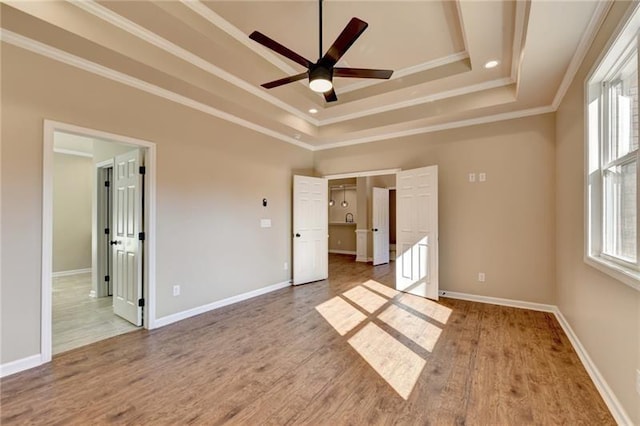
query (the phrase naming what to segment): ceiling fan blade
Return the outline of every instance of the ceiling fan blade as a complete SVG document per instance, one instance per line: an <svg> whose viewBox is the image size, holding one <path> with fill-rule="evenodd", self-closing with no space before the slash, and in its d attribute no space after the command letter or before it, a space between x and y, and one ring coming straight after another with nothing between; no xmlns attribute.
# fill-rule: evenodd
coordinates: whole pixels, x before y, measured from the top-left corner
<svg viewBox="0 0 640 426"><path fill-rule="evenodd" d="M324 97L326 102L333 102L337 101L337 97L334 89L332 88L330 91L326 92L323 93Z"/></svg>
<svg viewBox="0 0 640 426"><path fill-rule="evenodd" d="M287 48L274 40L263 34L257 31L255 31L249 35L250 38L266 47L283 56L309 69L312 64L310 61L298 54Z"/></svg>
<svg viewBox="0 0 640 426"><path fill-rule="evenodd" d="M349 22L338 37L333 44L327 51L320 62L324 65L330 67L334 66L364 31L369 26L366 22L354 17Z"/></svg>
<svg viewBox="0 0 640 426"><path fill-rule="evenodd" d="M269 89L283 85L293 82L301 80L308 77L308 73L304 72L297 75L287 77L266 83L262 84L261 86L267 89Z"/></svg>
<svg viewBox="0 0 640 426"><path fill-rule="evenodd" d="M352 68L334 68L333 76L336 77L364 78L377 79L389 79L393 73L393 70L370 69Z"/></svg>

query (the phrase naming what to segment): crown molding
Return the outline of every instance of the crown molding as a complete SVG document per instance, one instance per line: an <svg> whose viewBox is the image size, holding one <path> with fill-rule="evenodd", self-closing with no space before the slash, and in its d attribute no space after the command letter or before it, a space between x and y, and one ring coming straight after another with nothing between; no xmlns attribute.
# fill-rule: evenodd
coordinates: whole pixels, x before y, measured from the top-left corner
<svg viewBox="0 0 640 426"><path fill-rule="evenodd" d="M195 13L223 31L240 43L278 68L288 74L297 74L301 71L291 66L270 50L251 40L247 35L204 4L199 0L179 0L182 4L190 9Z"/></svg>
<svg viewBox="0 0 640 426"><path fill-rule="evenodd" d="M0 40L13 45L63 63L126 85L177 103L221 119L258 132L263 134L309 150L313 150L312 146L294 138L256 124L244 119L176 93L90 61L2 28L0 28Z"/></svg>
<svg viewBox="0 0 640 426"><path fill-rule="evenodd" d="M173 55L245 91L270 103L275 106L292 114L297 117L317 126L317 120L253 85L218 67L211 63L149 30L127 19L92 0L73 2L73 5L116 27Z"/></svg>
<svg viewBox="0 0 640 426"><path fill-rule="evenodd" d="M515 23L511 61L511 78L517 83L516 94L518 89L520 80L520 72L524 55L530 12L531 0L516 1Z"/></svg>
<svg viewBox="0 0 640 426"><path fill-rule="evenodd" d="M93 154L87 152L76 150L62 148L54 147L53 150L55 153L64 154L83 157L92 158L93 158Z"/></svg>
<svg viewBox="0 0 640 426"><path fill-rule="evenodd" d="M581 39L566 71L562 81L557 91L552 103L554 110L558 108L571 84L591 45L597 33L613 4L613 1L609 0L596 2L596 8L587 26L582 35Z"/></svg>
<svg viewBox="0 0 640 426"><path fill-rule="evenodd" d="M377 141L399 138L416 135L464 127L501 121L553 112L556 110L551 106L542 106L523 110L515 111L453 122L433 125L419 128L387 133L378 135L348 140L336 142L314 147L313 151L318 151L355 145Z"/></svg>
<svg viewBox="0 0 640 426"><path fill-rule="evenodd" d="M394 71L390 79L393 80L403 78L413 74L429 70L463 60L469 58L469 55L467 51L463 51L432 60L404 68L400 70ZM351 84L340 88L340 93L346 93L378 84L382 81L371 80L367 80Z"/></svg>
<svg viewBox="0 0 640 426"><path fill-rule="evenodd" d="M382 106L360 111L355 113L347 114L338 117L325 119L318 122L320 126L342 122L390 111L398 109L411 107L426 103L485 90L501 87L515 83L511 78L507 77L500 79L492 80L452 90L440 92L434 94Z"/></svg>

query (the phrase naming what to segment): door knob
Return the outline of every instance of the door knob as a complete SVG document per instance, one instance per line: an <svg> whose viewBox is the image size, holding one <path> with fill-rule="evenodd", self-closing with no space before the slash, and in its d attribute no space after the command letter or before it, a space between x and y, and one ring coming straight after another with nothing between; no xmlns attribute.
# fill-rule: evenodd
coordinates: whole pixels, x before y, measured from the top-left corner
<svg viewBox="0 0 640 426"><path fill-rule="evenodd" d="M299 237L298 238L302 236L298 233L297 234L296 232L295 237Z"/></svg>
<svg viewBox="0 0 640 426"><path fill-rule="evenodd" d="M373 228L372 230L373 232L377 232L379 230L377 228Z"/></svg>
<svg viewBox="0 0 640 426"><path fill-rule="evenodd" d="M116 245L121 244L121 241L115 240L111 241L110 240L110 245Z"/></svg>

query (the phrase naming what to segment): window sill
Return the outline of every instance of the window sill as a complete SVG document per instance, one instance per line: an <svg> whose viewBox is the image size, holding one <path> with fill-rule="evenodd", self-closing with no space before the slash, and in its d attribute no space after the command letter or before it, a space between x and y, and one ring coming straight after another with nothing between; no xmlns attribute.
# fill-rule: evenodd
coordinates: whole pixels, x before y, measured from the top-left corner
<svg viewBox="0 0 640 426"><path fill-rule="evenodd" d="M601 257L589 256L585 256L584 262L589 265L627 285L636 290L640 291L640 272L629 268L624 267Z"/></svg>

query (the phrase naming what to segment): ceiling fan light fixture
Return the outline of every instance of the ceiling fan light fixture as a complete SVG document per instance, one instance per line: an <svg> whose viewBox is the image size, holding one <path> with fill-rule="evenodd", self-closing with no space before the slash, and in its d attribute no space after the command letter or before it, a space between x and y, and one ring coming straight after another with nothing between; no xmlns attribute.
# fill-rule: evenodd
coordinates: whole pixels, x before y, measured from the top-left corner
<svg viewBox="0 0 640 426"><path fill-rule="evenodd" d="M315 92L324 93L329 91L333 88L331 71L325 67L319 66L310 70L309 75L309 88Z"/></svg>

